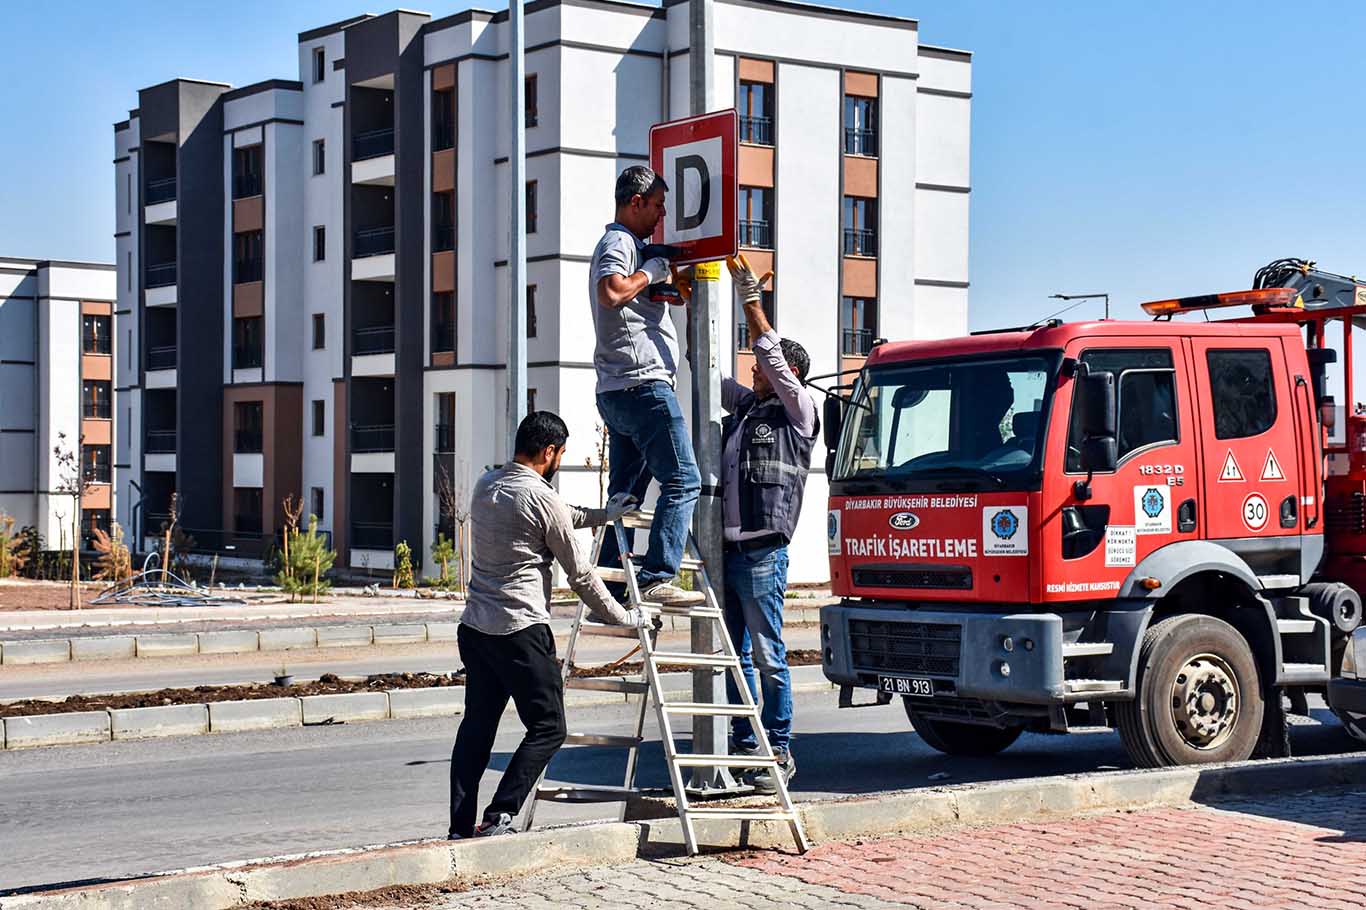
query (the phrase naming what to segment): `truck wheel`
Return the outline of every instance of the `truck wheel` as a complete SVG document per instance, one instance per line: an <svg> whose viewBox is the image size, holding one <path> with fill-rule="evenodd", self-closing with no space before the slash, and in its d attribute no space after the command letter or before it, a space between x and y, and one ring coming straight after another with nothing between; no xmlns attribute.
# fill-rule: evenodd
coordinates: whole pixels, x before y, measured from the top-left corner
<svg viewBox="0 0 1366 910"><path fill-rule="evenodd" d="M1343 710L1333 709L1333 713L1338 717L1348 735L1358 742L1366 743L1366 715L1359 714Z"/></svg>
<svg viewBox="0 0 1366 910"><path fill-rule="evenodd" d="M997 754L1012 744L1022 732L1022 727L999 728L983 725L949 721L930 718L914 708L908 698L904 699L906 713L915 730L928 745L942 753L958 756L985 756Z"/></svg>
<svg viewBox="0 0 1366 910"><path fill-rule="evenodd" d="M1214 617L1193 614L1170 617L1150 627L1143 638L1139 656L1136 699L1114 704L1116 723L1128 755L1140 768L1244 760L1250 757L1258 741L1265 708L1258 669L1247 641L1231 625Z"/></svg>

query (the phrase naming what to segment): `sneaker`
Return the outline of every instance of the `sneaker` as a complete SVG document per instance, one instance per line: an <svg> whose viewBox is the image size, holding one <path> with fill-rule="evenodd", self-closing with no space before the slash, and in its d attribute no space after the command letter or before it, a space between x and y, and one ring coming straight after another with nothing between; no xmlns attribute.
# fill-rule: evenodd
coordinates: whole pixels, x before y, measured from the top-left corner
<svg viewBox="0 0 1366 910"><path fill-rule="evenodd" d="M755 793L765 795L775 795L778 791L778 786L774 774L774 769L770 767L764 767L753 772L749 777L749 782L754 789ZM788 784L795 777L796 769L795 759L788 753L777 752L776 756L778 760L777 773L781 774L784 784Z"/></svg>
<svg viewBox="0 0 1366 910"><path fill-rule="evenodd" d="M497 836L517 833L512 816L506 813L500 813L496 819L491 820L487 819L475 829L474 836L479 837Z"/></svg>
<svg viewBox="0 0 1366 910"><path fill-rule="evenodd" d="M641 598L644 602L656 604L663 606L685 606L701 604L705 602L705 596L703 592L697 591L686 591L667 581L661 581L649 586L641 591Z"/></svg>

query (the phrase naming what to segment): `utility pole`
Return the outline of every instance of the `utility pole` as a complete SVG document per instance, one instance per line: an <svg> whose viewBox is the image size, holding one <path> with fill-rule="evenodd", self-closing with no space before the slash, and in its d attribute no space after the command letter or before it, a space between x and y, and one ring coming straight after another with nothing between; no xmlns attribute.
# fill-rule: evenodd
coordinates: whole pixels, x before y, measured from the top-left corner
<svg viewBox="0 0 1366 910"><path fill-rule="evenodd" d="M510 462L515 454L515 439L518 426L525 415L527 402L526 293L526 209L525 178L524 13L522 0L509 0L509 84L511 132L509 154L509 247L508 262L510 295L508 325L506 458Z"/></svg>
<svg viewBox="0 0 1366 910"><path fill-rule="evenodd" d="M701 478L701 492L695 514L695 534L718 604L724 604L723 521L719 489L721 461L719 343L718 333L719 287L717 279L699 274L693 284L688 333L692 383L693 444ZM690 114L694 116L710 112L715 103L714 74L713 0L690 0L688 9ZM694 716L692 748L693 753L727 754L727 731L724 719L699 714ZM696 795L716 795L737 789L734 780L727 769L696 768L687 789ZM695 669L693 676L693 702L725 703L722 676L709 669ZM695 619L691 625L691 650L695 653L712 653L720 649L710 622Z"/></svg>

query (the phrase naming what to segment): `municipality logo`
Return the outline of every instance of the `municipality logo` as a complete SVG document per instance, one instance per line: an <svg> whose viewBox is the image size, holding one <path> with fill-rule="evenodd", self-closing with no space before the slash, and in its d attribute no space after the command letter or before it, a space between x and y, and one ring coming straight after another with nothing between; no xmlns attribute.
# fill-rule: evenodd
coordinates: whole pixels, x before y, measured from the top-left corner
<svg viewBox="0 0 1366 910"><path fill-rule="evenodd" d="M766 441L770 439L775 435L773 429L770 425L763 423L759 423L754 428L753 436L756 441Z"/></svg>
<svg viewBox="0 0 1366 910"><path fill-rule="evenodd" d="M828 514L828 526L827 530L828 538L833 539L837 536L838 530L837 514L833 511Z"/></svg>
<svg viewBox="0 0 1366 910"><path fill-rule="evenodd" d="M1164 496L1158 488L1150 488L1143 494L1142 501L1142 507L1145 515L1152 519L1161 516L1165 506Z"/></svg>
<svg viewBox="0 0 1366 910"><path fill-rule="evenodd" d="M991 518L990 525L993 534L1003 540L1009 540L1018 532L1019 520L1014 513L1008 510L1003 510L998 512Z"/></svg>

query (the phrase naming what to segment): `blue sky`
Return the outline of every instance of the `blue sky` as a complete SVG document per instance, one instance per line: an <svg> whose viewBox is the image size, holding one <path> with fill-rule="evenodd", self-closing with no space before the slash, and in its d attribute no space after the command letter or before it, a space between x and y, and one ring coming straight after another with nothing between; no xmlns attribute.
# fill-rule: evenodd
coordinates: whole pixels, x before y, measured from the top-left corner
<svg viewBox="0 0 1366 910"><path fill-rule="evenodd" d="M836 5L917 17L922 41L974 51L971 273L971 326L977 328L1032 321L1059 308L1050 293L1109 291L1118 316L1137 316L1141 299L1247 287L1257 266L1282 255L1314 258L1331 271L1366 273L1366 122L1360 107L1366 84L1366 3L1225 3L1155 0L1138 3L951 0L835 0ZM0 120L7 135L0 145L0 255L79 259L112 259L112 125L136 104L136 89L182 75L244 85L268 77L296 77L295 33L363 11L383 12L390 7L359 0L238 0L231 4L158 0L109 4L52 0L8 4L0 44ZM439 16L469 3L417 4ZM1068 318L1100 313L1098 302L1070 312Z"/></svg>

